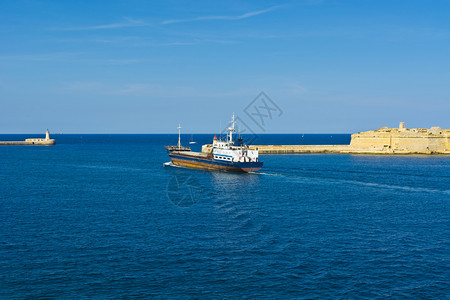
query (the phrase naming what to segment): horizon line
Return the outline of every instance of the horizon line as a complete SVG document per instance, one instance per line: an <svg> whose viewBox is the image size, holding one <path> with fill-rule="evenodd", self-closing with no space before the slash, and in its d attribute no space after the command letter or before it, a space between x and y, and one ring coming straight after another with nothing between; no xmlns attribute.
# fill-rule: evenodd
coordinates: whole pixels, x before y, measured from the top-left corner
<svg viewBox="0 0 450 300"><path fill-rule="evenodd" d="M162 133L50 133L50 135L73 135L77 134L77 135L81 134L96 135L154 135L169 134L178 135L178 133L169 132L171 133L160 132ZM288 133L255 133L254 135L260 135L281 134L279 135L286 134L353 134L351 133L320 133L308 132L290 133L286 132ZM33 135L45 135L45 133L0 133L0 135L28 135L26 134ZM201 135L218 135L218 133L181 133L181 135L190 135L194 134ZM253 135L253 134L249 133L245 134L244 133L240 135Z"/></svg>

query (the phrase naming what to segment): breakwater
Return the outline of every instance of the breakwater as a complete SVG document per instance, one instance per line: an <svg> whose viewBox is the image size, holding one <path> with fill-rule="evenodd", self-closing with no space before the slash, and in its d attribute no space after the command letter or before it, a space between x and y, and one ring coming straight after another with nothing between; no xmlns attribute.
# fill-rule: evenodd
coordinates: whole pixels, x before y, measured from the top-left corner
<svg viewBox="0 0 450 300"><path fill-rule="evenodd" d="M419 128L407 129L402 121L399 128L382 127L377 130L356 133L351 135L351 141L349 145L252 145L248 148L253 150L258 149L260 154L291 154L314 153L358 154L382 154L391 155L398 154L402 155L413 154L439 154L450 155L450 130L437 127L433 127L429 129ZM202 147L202 152L210 152L212 149L212 145L208 144Z"/></svg>
<svg viewBox="0 0 450 300"><path fill-rule="evenodd" d="M10 145L53 145L55 144L55 140L45 141L29 141L25 140L27 141L0 141L0 145L5 145L3 146Z"/></svg>
<svg viewBox="0 0 450 300"><path fill-rule="evenodd" d="M253 149L258 149L260 154L290 154L311 153L344 153L350 149L350 145L255 145L248 148Z"/></svg>
<svg viewBox="0 0 450 300"><path fill-rule="evenodd" d="M17 145L53 145L55 144L55 140L50 138L48 129L47 129L45 138L35 138L25 139L25 141L0 141L0 146Z"/></svg>

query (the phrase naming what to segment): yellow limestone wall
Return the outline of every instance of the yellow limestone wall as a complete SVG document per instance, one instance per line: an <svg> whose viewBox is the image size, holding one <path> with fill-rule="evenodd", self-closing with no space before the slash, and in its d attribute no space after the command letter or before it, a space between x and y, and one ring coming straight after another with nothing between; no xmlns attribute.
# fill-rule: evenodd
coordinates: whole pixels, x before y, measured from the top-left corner
<svg viewBox="0 0 450 300"><path fill-rule="evenodd" d="M384 127L377 130L364 132L353 134L350 145L353 150L360 150L393 153L444 153L450 150L448 146L449 130L443 130L438 127L434 127L430 129L418 129L396 128L390 128Z"/></svg>
<svg viewBox="0 0 450 300"><path fill-rule="evenodd" d="M450 129L443 130L444 132L445 135L446 133L445 143L446 151L450 151Z"/></svg>

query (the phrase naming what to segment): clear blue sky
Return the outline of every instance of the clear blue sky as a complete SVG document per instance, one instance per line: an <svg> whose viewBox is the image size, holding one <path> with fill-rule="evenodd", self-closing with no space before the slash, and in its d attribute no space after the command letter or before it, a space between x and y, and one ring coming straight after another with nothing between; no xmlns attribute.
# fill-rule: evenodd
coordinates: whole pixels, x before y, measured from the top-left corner
<svg viewBox="0 0 450 300"><path fill-rule="evenodd" d="M245 119L244 108L263 90L282 109L283 114L268 121L265 128L267 133L349 133L387 126L398 126L398 121L405 121L408 127L450 126L450 1L353 1L349 0L259 1L60 1L0 0L0 133L40 133L47 128L56 133L175 133L179 122L187 133L214 133L228 121L233 112ZM263 132L253 125L255 131Z"/></svg>

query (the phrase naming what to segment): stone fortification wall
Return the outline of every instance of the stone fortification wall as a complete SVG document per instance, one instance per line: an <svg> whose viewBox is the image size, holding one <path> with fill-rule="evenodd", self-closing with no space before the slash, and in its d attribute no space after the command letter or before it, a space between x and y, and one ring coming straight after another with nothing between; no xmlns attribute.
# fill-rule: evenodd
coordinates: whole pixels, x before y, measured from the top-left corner
<svg viewBox="0 0 450 300"><path fill-rule="evenodd" d="M370 151L392 153L443 153L450 151L448 139L449 137L449 130L443 130L438 127L433 127L429 129L416 128L408 129L401 126L398 128L393 128L383 127L377 130L357 133L352 135L350 146L352 149L364 151Z"/></svg>
<svg viewBox="0 0 450 300"><path fill-rule="evenodd" d="M443 130L445 135L446 135L445 142L446 151L450 151L450 129L445 129L447 130Z"/></svg>

